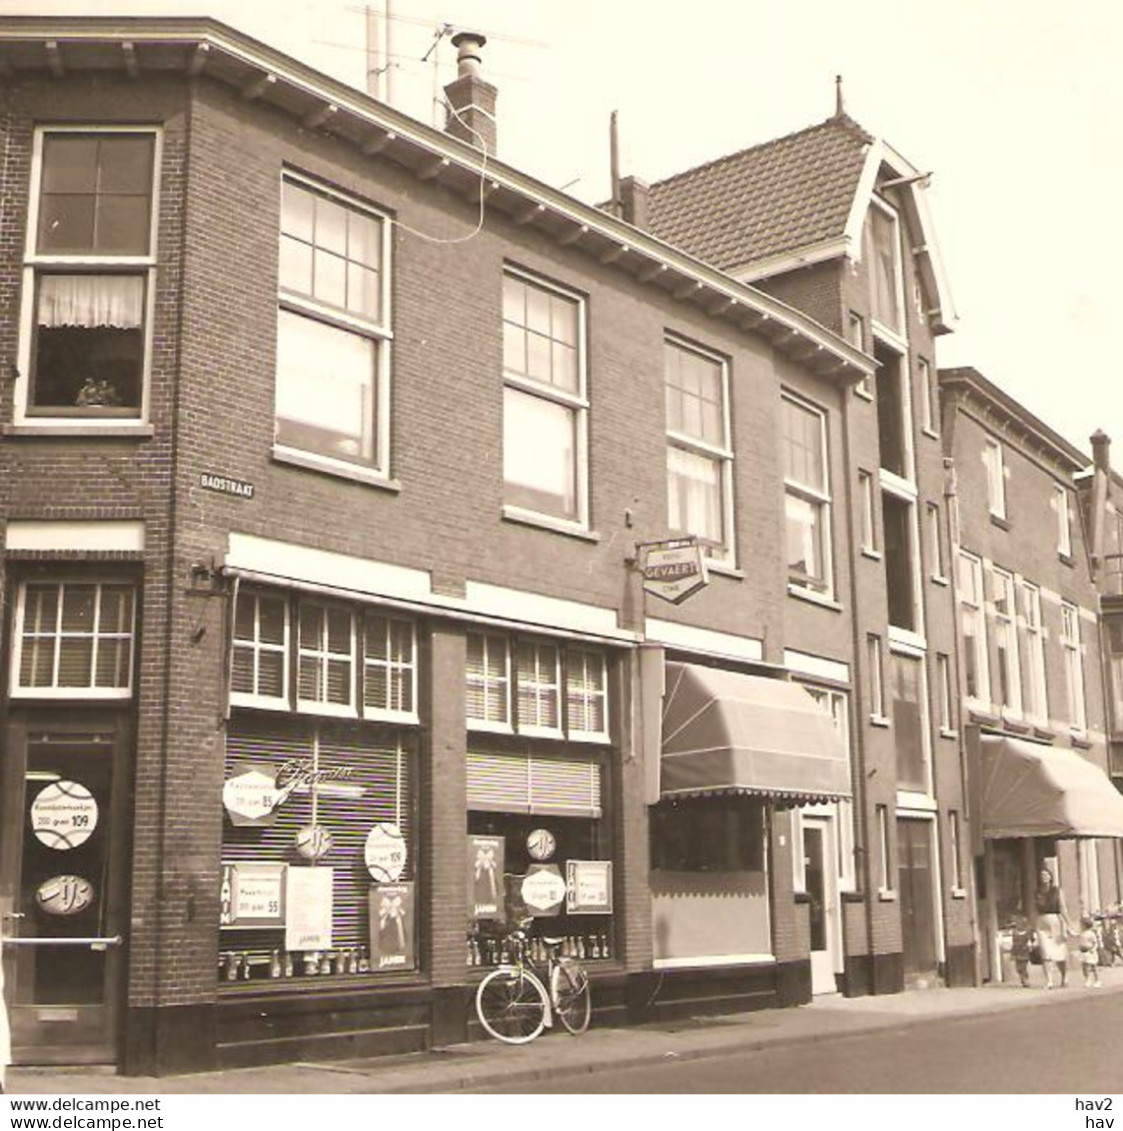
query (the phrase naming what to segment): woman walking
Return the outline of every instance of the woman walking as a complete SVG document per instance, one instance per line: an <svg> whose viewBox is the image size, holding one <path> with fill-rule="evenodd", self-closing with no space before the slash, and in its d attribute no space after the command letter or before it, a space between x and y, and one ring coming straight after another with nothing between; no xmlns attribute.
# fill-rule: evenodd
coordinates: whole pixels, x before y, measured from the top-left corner
<svg viewBox="0 0 1123 1131"><path fill-rule="evenodd" d="M1063 894L1049 869L1042 867L1035 899L1037 917L1036 926L1047 990L1054 986L1051 965L1055 964L1061 988L1067 984L1067 936L1071 933Z"/></svg>

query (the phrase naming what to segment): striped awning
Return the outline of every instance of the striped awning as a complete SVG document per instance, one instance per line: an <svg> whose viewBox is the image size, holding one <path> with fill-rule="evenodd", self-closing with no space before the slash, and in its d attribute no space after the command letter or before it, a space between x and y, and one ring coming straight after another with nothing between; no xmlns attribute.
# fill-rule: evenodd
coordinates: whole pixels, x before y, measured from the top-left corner
<svg viewBox="0 0 1123 1131"><path fill-rule="evenodd" d="M847 748L830 715L799 684L685 663L667 663L661 762L661 796L670 797L723 793L759 794L798 804L817 803L851 796Z"/></svg>
<svg viewBox="0 0 1123 1131"><path fill-rule="evenodd" d="M1072 750L1035 743L1011 737L982 735L978 785L984 838L1072 837L1123 837L1123 798L1102 769Z"/></svg>

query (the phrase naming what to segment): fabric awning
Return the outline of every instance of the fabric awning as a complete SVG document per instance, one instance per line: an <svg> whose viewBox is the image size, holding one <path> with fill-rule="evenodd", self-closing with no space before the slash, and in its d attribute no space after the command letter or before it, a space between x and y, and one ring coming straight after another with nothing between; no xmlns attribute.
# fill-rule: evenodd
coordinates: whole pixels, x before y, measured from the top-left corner
<svg viewBox="0 0 1123 1131"><path fill-rule="evenodd" d="M816 803L851 796L847 745L835 727L832 716L798 684L684 663L667 663L661 763L661 796L676 797L714 793L752 793L803 803Z"/></svg>
<svg viewBox="0 0 1123 1131"><path fill-rule="evenodd" d="M984 838L1061 837L1123 837L1123 799L1103 770L1070 749L1032 743L1011 737L983 735L981 741L978 790Z"/></svg>

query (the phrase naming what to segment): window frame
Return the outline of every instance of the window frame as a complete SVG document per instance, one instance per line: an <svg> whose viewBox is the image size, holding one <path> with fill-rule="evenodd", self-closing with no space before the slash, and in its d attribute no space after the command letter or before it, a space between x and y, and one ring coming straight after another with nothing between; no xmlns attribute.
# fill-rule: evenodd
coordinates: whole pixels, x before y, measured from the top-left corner
<svg viewBox="0 0 1123 1131"><path fill-rule="evenodd" d="M390 482L391 456L391 358L393 341L391 216L385 211L351 194L287 167L282 169L278 183L277 268L277 333L273 415L274 435L272 450L275 459L351 478L386 484ZM375 355L372 371L372 408L375 418L372 434L374 450L373 459L346 459L278 440L276 394L280 365L279 327L282 312L373 342ZM379 318L373 319L333 306L306 294L283 286L280 268L280 246L284 236L282 202L286 182L313 196L320 196L348 210L365 215L379 223Z"/></svg>
<svg viewBox="0 0 1123 1131"><path fill-rule="evenodd" d="M564 725L566 733L571 741L580 741L606 743L610 742L610 720L609 669L607 653L602 649L575 645L564 647L562 656L563 676ZM597 731L574 727L570 707L571 688L570 665L576 657L581 657L584 671L588 672L588 664L591 659L599 660L601 687L600 692L585 693L590 701L599 697L602 701L603 728Z"/></svg>
<svg viewBox="0 0 1123 1131"><path fill-rule="evenodd" d="M295 623L295 676L292 689L296 713L349 718L356 718L359 714L357 683L359 668L360 647L358 630L359 610L352 606L329 600L301 599L297 604ZM317 680L326 694L328 687L329 665L333 659L337 661L346 654L339 652L333 652L330 647L330 629L328 614L334 610L344 611L350 620L350 649L347 655L350 666L348 683L349 697L347 704L331 702L327 699L306 699L301 697L300 678L301 661L305 657L316 657L323 666ZM317 609L323 614L319 634L319 648L306 648L300 640L300 620L304 609Z"/></svg>
<svg viewBox="0 0 1123 1131"><path fill-rule="evenodd" d="M1023 712L1022 682L1017 629L1017 589L1014 573L993 565L990 573L992 584L991 606L993 610L996 657L1000 657L1002 651L1007 653L1007 681L1009 686L1005 691L1001 686L996 690L992 685L990 694L1001 710L1020 716ZM999 613L1000 589L1004 591L1002 601L1007 607L1007 613ZM995 674L1001 682L1001 665L997 665ZM1013 701L1006 703L1007 695Z"/></svg>
<svg viewBox="0 0 1123 1131"><path fill-rule="evenodd" d="M928 502L926 506L926 521L931 565L930 579L938 584L947 585L949 580L947 575L942 530L941 509L938 503Z"/></svg>
<svg viewBox="0 0 1123 1131"><path fill-rule="evenodd" d="M913 626L910 628L888 622L888 634L891 642L921 648L925 647L925 634L923 580L918 523L918 499L914 489L901 490L891 475L889 483L885 480L883 471L881 485L881 500L883 536L883 552L887 597L889 588L889 571L892 564L889 548L888 531L886 520L886 497L905 509L905 529Z"/></svg>
<svg viewBox="0 0 1123 1131"><path fill-rule="evenodd" d="M884 656L881 635L868 632L866 653L869 670L870 702L870 723L883 727L890 727L890 721L885 712Z"/></svg>
<svg viewBox="0 0 1123 1131"><path fill-rule="evenodd" d="M663 336L664 359L666 348L675 348L699 357L719 366L722 403L722 444L718 446L671 429L665 418L665 440L668 451L673 447L716 463L721 496L719 502L724 540L719 548L688 531L678 531L684 536L696 536L710 565L733 570L737 569L737 536L733 495L733 467L734 457L730 403L730 366L727 358L674 333L666 331ZM667 468L668 529L670 527L669 506L670 472ZM666 366L664 361L663 387L665 404L667 384Z"/></svg>
<svg viewBox="0 0 1123 1131"><path fill-rule="evenodd" d="M486 703L489 687L502 688L505 709L503 720L492 720L474 717L468 713L468 703L466 698L465 705L466 730L504 734L515 733L515 714L516 704L513 694L513 676L512 639L509 635L495 631L489 631L482 625L480 631L466 633L466 642L474 635L480 637L483 642L483 675L474 678L466 663L465 670L465 688L474 682L479 684ZM491 641L501 641L503 653L503 675L492 679L488 673Z"/></svg>
<svg viewBox="0 0 1123 1131"><path fill-rule="evenodd" d="M1054 507L1057 523L1057 552L1060 557L1068 562L1072 557L1071 507L1068 488L1058 483L1053 483L1054 497Z"/></svg>
<svg viewBox="0 0 1123 1131"><path fill-rule="evenodd" d="M936 656L938 707L938 732L940 737L953 738L957 736L954 712L954 694L951 667L951 658L948 653L937 652Z"/></svg>
<svg viewBox="0 0 1123 1131"><path fill-rule="evenodd" d="M1048 693L1040 587L1024 578L1016 578L1016 587L1019 599L1018 625L1023 651L1021 668L1023 677L1022 700L1026 717L1047 724L1049 717ZM1032 694L1027 694L1027 689L1032 689Z"/></svg>
<svg viewBox="0 0 1123 1131"><path fill-rule="evenodd" d="M785 506L789 496L815 507L818 518L823 579L820 587L812 577L800 578L793 575L791 564L787 563L788 591L830 601L835 599L831 479L830 473L829 422L827 410L787 389L781 389L781 408L785 421L782 438L786 445L788 439L786 424L790 417L786 406L809 415L817 421L819 438L819 455L823 472L823 487L805 483L790 475L788 469L784 467ZM785 512L785 541L789 518Z"/></svg>
<svg viewBox="0 0 1123 1131"><path fill-rule="evenodd" d="M13 423L19 427L59 431L147 431L150 417L152 357L153 353L164 129L156 124L119 124L102 122L37 125L33 130L27 225L23 253L17 368L14 382ZM142 360L140 375L140 402L134 415L62 414L36 410L31 401L33 354L37 336L36 321L40 279L46 275L67 273L68 268L72 274L95 274L140 277L144 280ZM153 165L147 254L51 254L38 252L38 233L42 199L44 141L47 136L60 134L83 135L143 134L153 138Z"/></svg>
<svg viewBox="0 0 1123 1131"><path fill-rule="evenodd" d="M1061 603L1061 624L1060 641L1064 663L1066 698L1069 728L1071 732L1082 735L1087 732L1087 715L1086 692L1083 665L1083 650L1079 625L1080 615L1079 606L1062 598Z"/></svg>
<svg viewBox="0 0 1123 1131"><path fill-rule="evenodd" d="M891 204L874 194L870 199L870 205L863 227L863 255L867 256L871 328L892 338L895 342L902 343L906 340L907 332L906 304L903 273L903 263L899 212ZM884 322L877 315L877 286L873 255L876 249L874 240L872 214L876 209L891 223L896 314L898 325L894 326Z"/></svg>
<svg viewBox="0 0 1123 1131"><path fill-rule="evenodd" d="M506 278L516 279L526 285L574 303L576 310L576 335L577 391L573 393L554 385L508 369L505 356L501 356L502 385L504 397L508 389L564 407L572 413L574 433L573 467L576 514L572 519L507 501L505 438L501 432L503 517L566 532L588 533L590 528L589 419L591 405L588 390L587 301L583 293L509 263L504 263L501 275L501 288ZM501 297L500 311L501 327L504 322ZM501 419L506 420L504 405L501 409Z"/></svg>
<svg viewBox="0 0 1123 1131"><path fill-rule="evenodd" d="M388 611L370 607L364 607L358 619L357 635L360 654L359 672L361 704L361 717L369 720L417 724L420 720L418 702L418 645L416 620L393 615ZM386 621L388 626L394 624L409 626L411 649L409 662L395 661L388 655L385 661L378 659L372 660L367 650L367 637L368 623L372 618ZM385 669L388 689L395 671L409 674L411 710L406 710L370 705L367 694L367 671L372 667Z"/></svg>
<svg viewBox="0 0 1123 1131"><path fill-rule="evenodd" d="M983 461L986 474L988 510L991 517L1003 521L1007 521L1007 497L1005 475L1005 458L1002 442L996 438L986 435L983 444Z"/></svg>
<svg viewBox="0 0 1123 1131"><path fill-rule="evenodd" d="M516 733L530 737L562 739L565 734L564 704L566 689L562 646L559 641L520 636L509 651L514 653L515 678L514 697L514 724ZM541 716L543 702L548 703L551 691L557 723L553 726L524 722L520 708L525 687L529 700L537 705L535 714ZM553 679L543 678L542 652L547 649L553 649ZM531 649L533 657L533 674L523 663L523 649Z"/></svg>
<svg viewBox="0 0 1123 1131"><path fill-rule="evenodd" d="M978 631L975 637L976 644L974 650L977 690L983 694L972 695L967 685L966 672L963 684L965 697L970 704L989 710L990 704L990 672L985 605L986 601L983 576L983 559L961 548L958 553L957 569L970 568L972 579L972 586L978 596L978 603L967 601L961 575L957 593L959 606L960 632L964 639L965 653L966 645L965 618L969 615Z"/></svg>
<svg viewBox="0 0 1123 1131"><path fill-rule="evenodd" d="M918 355L916 359L918 380L920 384L923 398L923 407L922 430L931 438L938 439L940 435L940 425L938 391L938 384L933 378L933 370L930 362L926 357Z"/></svg>
<svg viewBox="0 0 1123 1131"><path fill-rule="evenodd" d="M873 473L860 468L858 473L860 520L861 553L872 558L881 559L881 552L878 544L876 520L875 497L875 481Z"/></svg>
<svg viewBox="0 0 1123 1131"><path fill-rule="evenodd" d="M959 811L951 808L948 812L948 826L949 852L952 876L951 895L955 898L964 898L966 894L964 879L962 844L962 828Z"/></svg>
<svg viewBox="0 0 1123 1131"><path fill-rule="evenodd" d="M878 840L878 895L881 900L892 900L896 898L896 888L894 882L894 870L892 866L891 836L889 824L889 808L887 804L879 803L875 805L875 815L876 833Z"/></svg>
<svg viewBox="0 0 1123 1131"><path fill-rule="evenodd" d="M247 590L240 587L236 596L231 633L231 659L229 701L231 706L245 706L263 709L287 711L292 710L292 603L286 592L251 589ZM237 602L250 597L254 602L254 625L255 633L253 641L242 641L242 648L252 648L256 686L260 653L262 649L260 634L261 600L276 600L282 605L284 620L284 640L281 646L269 644L264 647L269 651L282 651L282 692L280 696L266 696L256 692L240 692L233 688L233 661L239 647L237 632Z"/></svg>

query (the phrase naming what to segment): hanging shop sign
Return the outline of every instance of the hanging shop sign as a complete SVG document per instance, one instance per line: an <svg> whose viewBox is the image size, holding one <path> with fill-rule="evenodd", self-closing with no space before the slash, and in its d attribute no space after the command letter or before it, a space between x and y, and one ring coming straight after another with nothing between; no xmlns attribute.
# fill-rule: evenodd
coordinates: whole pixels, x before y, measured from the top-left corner
<svg viewBox="0 0 1123 1131"><path fill-rule="evenodd" d="M285 874L284 901L285 949L291 951L325 950L332 947L333 889L333 869L329 867L288 867Z"/></svg>
<svg viewBox="0 0 1123 1131"><path fill-rule="evenodd" d="M380 823L373 827L367 837L364 852L365 862L369 873L374 880L384 883L396 883L404 873L407 857L405 838L397 825L392 823Z"/></svg>
<svg viewBox="0 0 1123 1131"><path fill-rule="evenodd" d="M473 835L468 837L467 870L467 887L472 920L500 920L504 919L503 882L505 859L505 841L504 837Z"/></svg>
<svg viewBox="0 0 1123 1131"><path fill-rule="evenodd" d="M35 893L36 905L46 914L65 917L77 915L88 908L93 901L94 895L93 885L83 877L68 874L55 876L44 881L40 884Z"/></svg>
<svg viewBox="0 0 1123 1131"><path fill-rule="evenodd" d="M368 896L370 935L370 948L372 967L375 971L394 969L409 970L416 969L414 884L410 883L397 884L380 884L371 888Z"/></svg>
<svg viewBox="0 0 1123 1131"><path fill-rule="evenodd" d="M550 917L558 915L567 893L566 883L558 866L550 864L531 865L520 886L521 895L531 915L537 917Z"/></svg>
<svg viewBox="0 0 1123 1131"><path fill-rule="evenodd" d="M30 808L30 823L37 839L50 848L62 851L73 849L85 843L96 829L98 820L98 805L89 790L79 782L60 780L47 785L34 799Z"/></svg>
<svg viewBox="0 0 1123 1131"><path fill-rule="evenodd" d="M566 864L566 914L611 914L613 910L613 877L611 861L593 861L569 860Z"/></svg>
<svg viewBox="0 0 1123 1131"><path fill-rule="evenodd" d="M333 839L329 830L321 825L309 825L301 828L297 833L295 839L296 850L302 858L310 860L320 860L329 853L333 845Z"/></svg>
<svg viewBox="0 0 1123 1131"><path fill-rule="evenodd" d="M274 823L279 799L275 771L272 767L256 766L243 766L236 769L223 785L223 804L233 824L238 827L267 826Z"/></svg>
<svg viewBox="0 0 1123 1131"><path fill-rule="evenodd" d="M240 929L270 927L277 928L285 925L285 875L287 868L284 864L239 862L223 864L220 903L220 926Z"/></svg>
<svg viewBox="0 0 1123 1131"><path fill-rule="evenodd" d="M546 861L552 858L556 850L557 845L556 838L550 830L544 828L540 828L531 831L528 835L526 844L528 853L534 861Z"/></svg>
<svg viewBox="0 0 1123 1131"><path fill-rule="evenodd" d="M642 573L644 590L673 604L679 604L709 583L705 554L695 537L642 544L638 547L640 558L639 567Z"/></svg>

